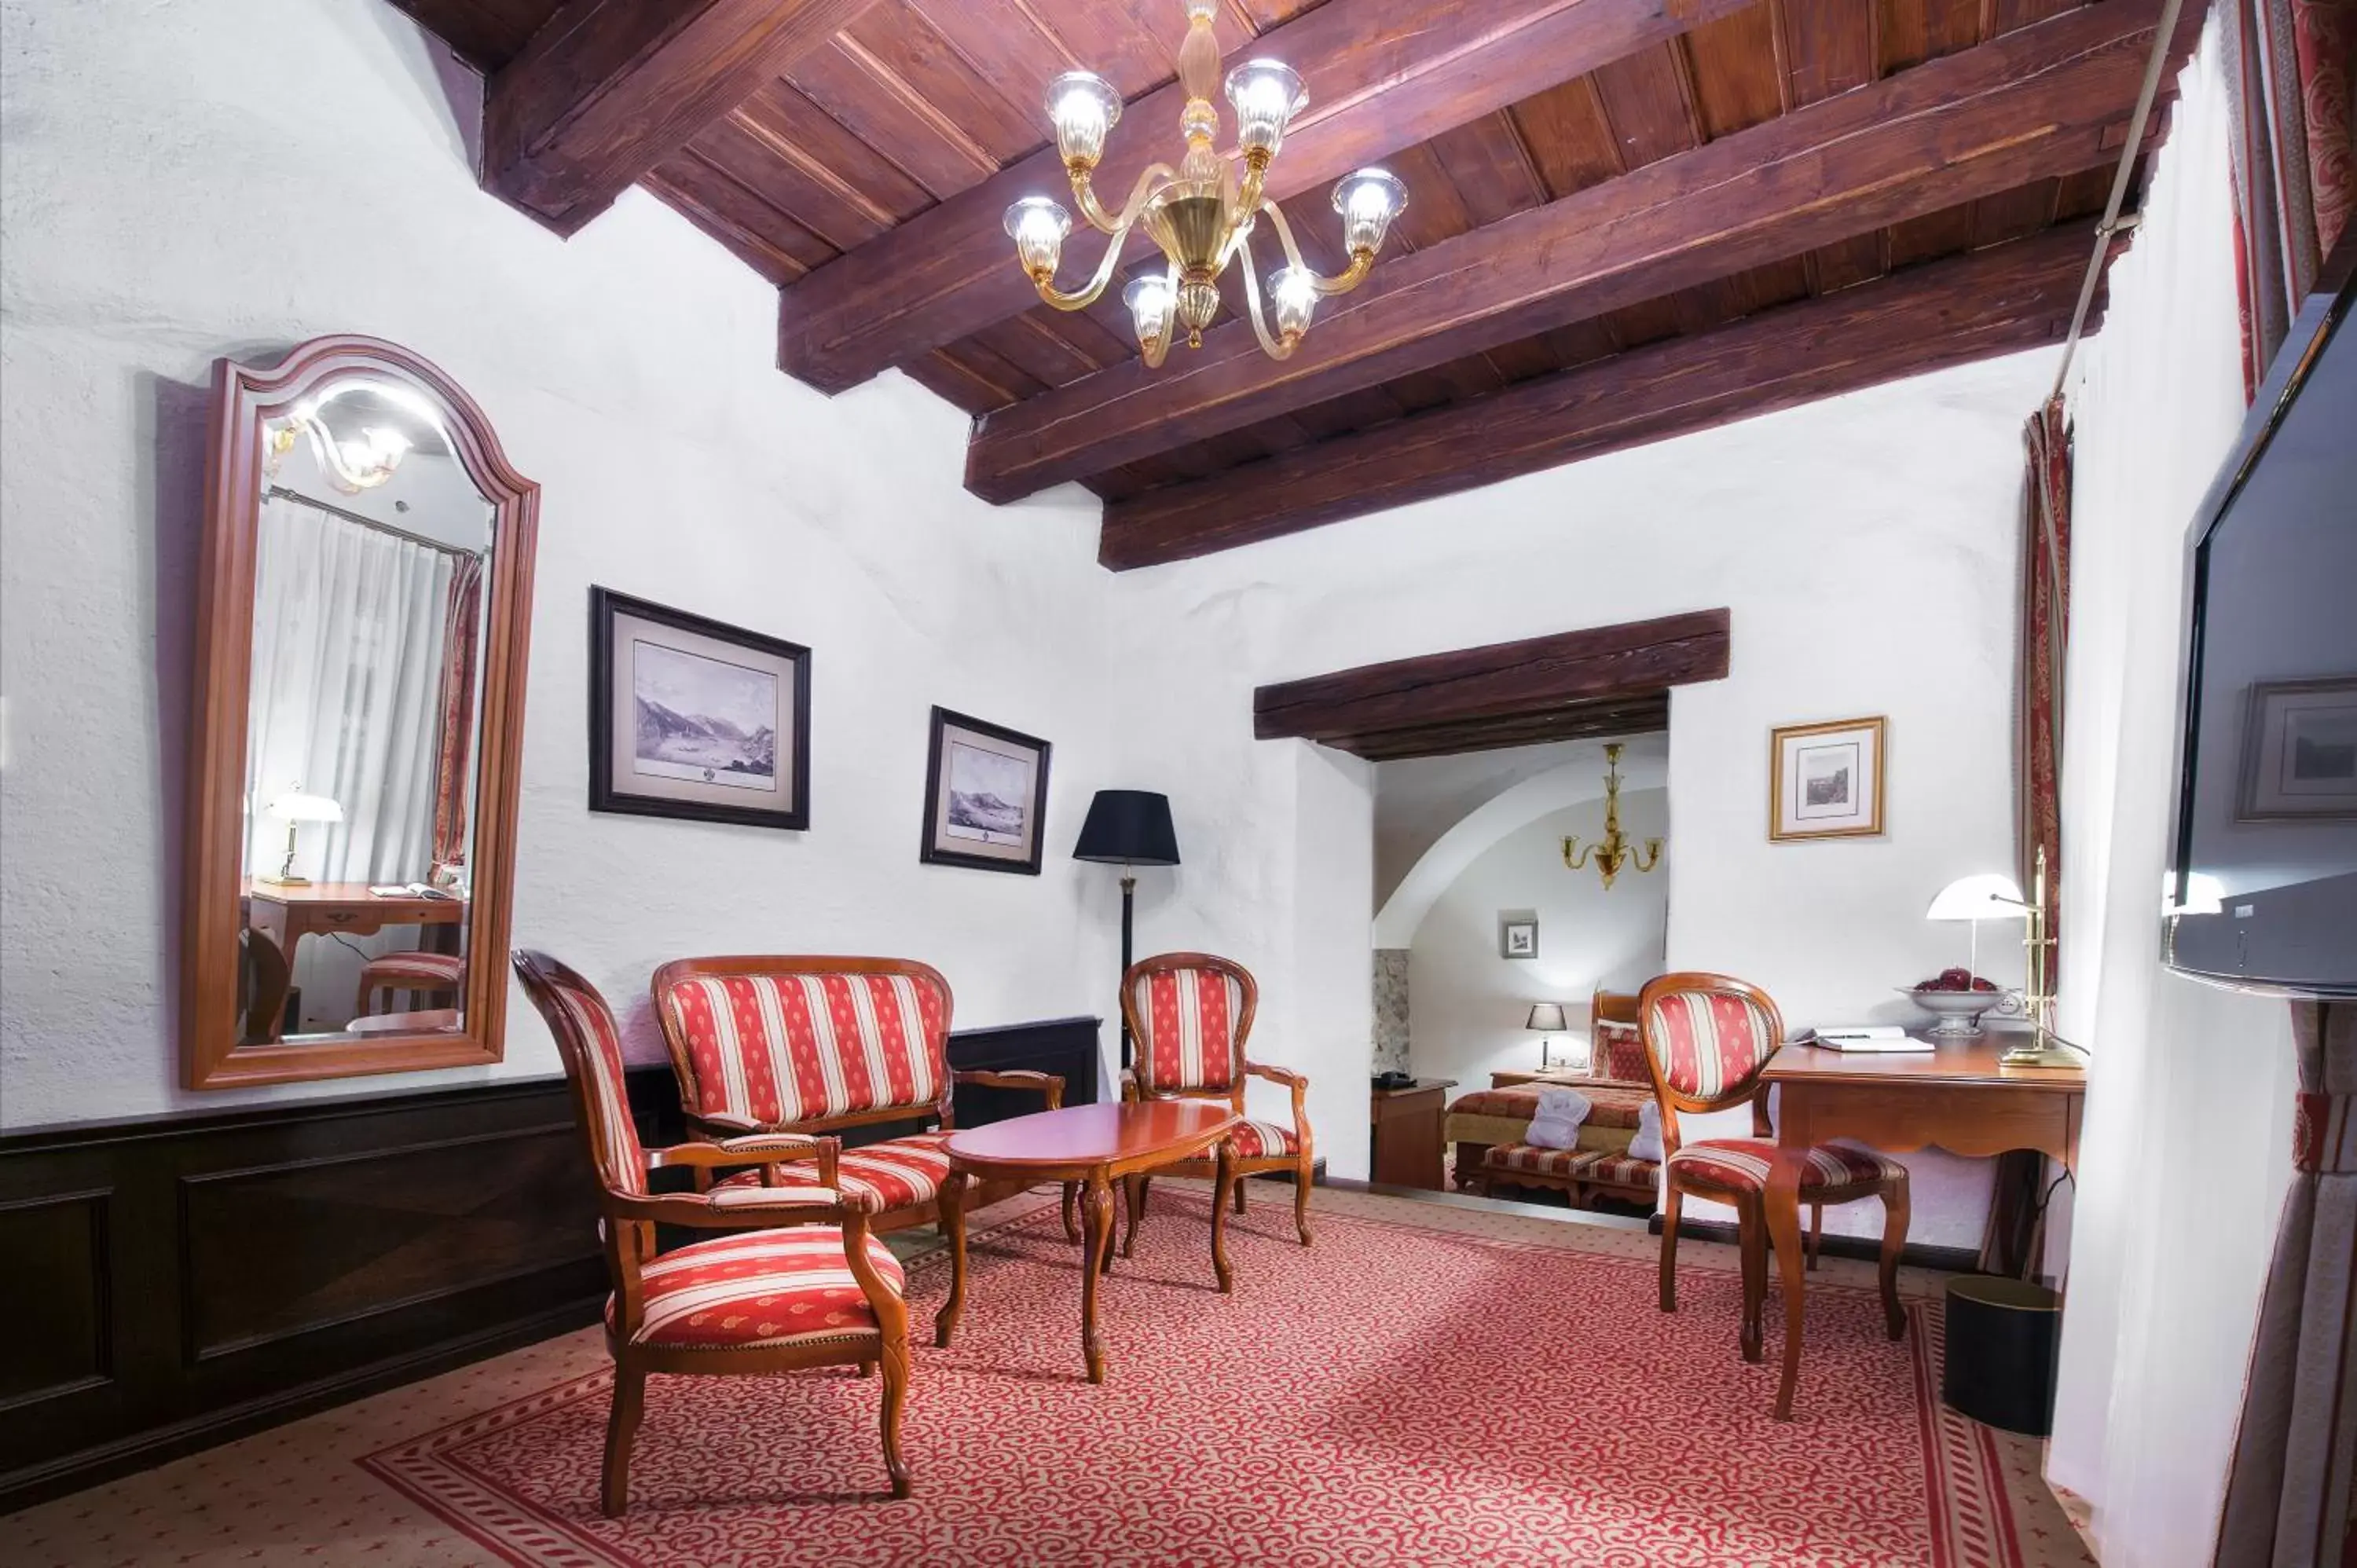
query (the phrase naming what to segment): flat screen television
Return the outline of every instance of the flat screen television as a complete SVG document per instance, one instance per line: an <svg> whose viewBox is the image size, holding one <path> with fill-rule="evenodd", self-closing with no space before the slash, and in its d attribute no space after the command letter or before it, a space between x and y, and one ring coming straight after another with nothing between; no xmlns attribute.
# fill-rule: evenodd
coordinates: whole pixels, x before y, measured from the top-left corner
<svg viewBox="0 0 2357 1568"><path fill-rule="evenodd" d="M2166 961L2181 972L2241 987L2297 994L2357 996L2357 326L2349 321L2357 290L2344 243L2327 270L2333 285L2312 295L2292 328L2239 443L2194 522L2190 629L2185 660L2185 715L2165 940Z"/></svg>

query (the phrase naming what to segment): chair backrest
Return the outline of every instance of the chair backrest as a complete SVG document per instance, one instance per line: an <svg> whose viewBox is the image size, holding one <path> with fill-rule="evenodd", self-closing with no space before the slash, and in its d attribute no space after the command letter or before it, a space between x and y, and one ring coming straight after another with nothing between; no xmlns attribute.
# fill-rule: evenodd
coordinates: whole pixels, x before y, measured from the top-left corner
<svg viewBox="0 0 2357 1568"><path fill-rule="evenodd" d="M1764 991L1743 981L1721 975L1690 972L1663 975L1647 983L1640 997L1640 1021L1656 1094L1662 1104L1665 1146L1676 1147L1675 1114L1679 1112L1709 1112L1753 1102L1760 1088L1760 1076L1782 1043L1783 1028L1779 1010Z"/></svg>
<svg viewBox="0 0 2357 1568"><path fill-rule="evenodd" d="M952 998L945 978L925 963L896 959L791 956L687 958L662 964L651 980L652 999L689 1115L727 1118L769 1129L809 1131L943 1113L952 1084L945 1057Z"/></svg>
<svg viewBox="0 0 2357 1568"><path fill-rule="evenodd" d="M1599 987L1593 994L1590 1012L1592 1076L1604 1081L1650 1086L1652 1079L1640 1025L1640 993L1612 992Z"/></svg>
<svg viewBox="0 0 2357 1568"><path fill-rule="evenodd" d="M1139 1092L1149 1095L1226 1095L1241 1103L1243 1088L1244 1048L1256 1008L1257 987L1253 976L1240 963L1207 953L1178 952L1153 956L1134 964L1124 977L1121 1002L1135 1047L1133 1072Z"/></svg>
<svg viewBox="0 0 2357 1568"><path fill-rule="evenodd" d="M649 1192L645 1154L630 1113L618 1027L610 1009L596 988L566 965L542 952L518 949L511 956L515 973L555 1037L598 1176L608 1191L640 1197Z"/></svg>

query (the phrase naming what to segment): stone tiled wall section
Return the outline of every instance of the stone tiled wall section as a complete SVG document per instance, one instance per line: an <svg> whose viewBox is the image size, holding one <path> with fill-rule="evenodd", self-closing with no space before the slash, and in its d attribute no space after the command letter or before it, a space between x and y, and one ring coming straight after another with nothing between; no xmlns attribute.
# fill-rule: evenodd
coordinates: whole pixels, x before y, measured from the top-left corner
<svg viewBox="0 0 2357 1568"><path fill-rule="evenodd" d="M1408 950L1375 950L1372 971L1373 1009L1372 1071L1407 1070L1409 1062L1409 1027Z"/></svg>

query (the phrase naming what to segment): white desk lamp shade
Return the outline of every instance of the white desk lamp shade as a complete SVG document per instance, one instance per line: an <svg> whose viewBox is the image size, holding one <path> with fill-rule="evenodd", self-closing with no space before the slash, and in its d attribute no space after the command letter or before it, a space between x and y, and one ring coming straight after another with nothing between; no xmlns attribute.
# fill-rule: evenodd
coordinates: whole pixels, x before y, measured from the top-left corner
<svg viewBox="0 0 2357 1568"><path fill-rule="evenodd" d="M2025 919L2028 913L2018 886L2011 879L1999 874L1982 874L1957 879L1940 891L1927 910L1925 918L1934 921L1975 921L1983 919Z"/></svg>
<svg viewBox="0 0 2357 1568"><path fill-rule="evenodd" d="M342 821L344 813L339 802L333 798L291 790L274 798L265 809L270 815L289 822L334 822Z"/></svg>

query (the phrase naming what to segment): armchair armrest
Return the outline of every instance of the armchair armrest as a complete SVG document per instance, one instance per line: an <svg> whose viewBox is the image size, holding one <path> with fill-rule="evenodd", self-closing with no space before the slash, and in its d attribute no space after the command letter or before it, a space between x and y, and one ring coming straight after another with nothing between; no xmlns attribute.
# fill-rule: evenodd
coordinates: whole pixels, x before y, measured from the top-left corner
<svg viewBox="0 0 2357 1568"><path fill-rule="evenodd" d="M630 1196L608 1193L606 1205L615 1219L655 1222L693 1228L740 1230L832 1221L842 1225L861 1224L876 1205L870 1196L823 1186L795 1186L722 1187L702 1193Z"/></svg>
<svg viewBox="0 0 2357 1568"><path fill-rule="evenodd" d="M1300 1090L1306 1090L1308 1082L1305 1076L1292 1069L1276 1065L1257 1063L1247 1060L1243 1066L1247 1075L1263 1079Z"/></svg>
<svg viewBox="0 0 2357 1568"><path fill-rule="evenodd" d="M1035 1090L1043 1096L1048 1110L1061 1108L1064 1080L1060 1076L1028 1069L1003 1070L963 1069L952 1072L953 1084L1017 1090Z"/></svg>
<svg viewBox="0 0 2357 1568"><path fill-rule="evenodd" d="M730 1169L749 1165L765 1166L764 1185L780 1186L780 1160L816 1157L820 1187L834 1187L841 1141L837 1137L776 1133L759 1133L711 1143L690 1143L645 1152L649 1170L683 1167L700 1170Z"/></svg>
<svg viewBox="0 0 2357 1568"><path fill-rule="evenodd" d="M700 1132L731 1135L751 1133L762 1131L761 1124L751 1119L718 1112L689 1112L685 1118L691 1128Z"/></svg>

